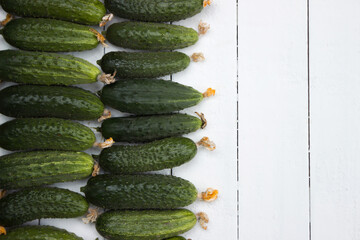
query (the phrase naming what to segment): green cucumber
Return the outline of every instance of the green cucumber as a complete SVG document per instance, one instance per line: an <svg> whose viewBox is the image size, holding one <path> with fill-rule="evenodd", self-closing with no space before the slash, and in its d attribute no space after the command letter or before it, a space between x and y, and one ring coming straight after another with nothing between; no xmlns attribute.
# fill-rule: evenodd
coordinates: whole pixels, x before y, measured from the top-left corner
<svg viewBox="0 0 360 240"><path fill-rule="evenodd" d="M120 111L130 113L141 115L160 114L173 112L182 110L196 105L204 99L203 94L191 87L180 84L175 82L157 79L131 79L118 81L116 83L104 86L101 92L101 100L104 104L112 107Z"/></svg>
<svg viewBox="0 0 360 240"><path fill-rule="evenodd" d="M99 24L106 13L105 7L100 1L96 0L0 0L0 4L5 11L14 15L23 17L46 18L50 18L73 22L74 22L86 25L95 25Z"/></svg>
<svg viewBox="0 0 360 240"><path fill-rule="evenodd" d="M89 179L89 180L86 186L81 188L81 191L85 193L86 199L91 203L97 206L107 209L173 209L187 206L194 202L197 198L198 193L194 185L188 181L174 176L160 175L112 175L104 174Z"/></svg>
<svg viewBox="0 0 360 240"><path fill-rule="evenodd" d="M182 20L195 15L201 12L204 7L203 4L203 0L154 0L150 1L144 0L105 0L105 5L108 10L113 13L117 16L124 18L141 21L158 22L169 22Z"/></svg>
<svg viewBox="0 0 360 240"><path fill-rule="evenodd" d="M65 189L55 188L33 188L29 189L25 189L8 195L0 200L0 226L13 226L20 225L28 221L44 218L74 218L82 216L86 213L89 207L88 203L82 195Z"/></svg>
<svg viewBox="0 0 360 240"><path fill-rule="evenodd" d="M170 114L166 115L139 116L129 117L123 117L106 119L102 124L101 129L102 135L106 138L112 138L118 142L146 142L169 137L180 136L197 130L205 127L206 123L205 121L193 116L184 114Z"/></svg>
<svg viewBox="0 0 360 240"><path fill-rule="evenodd" d="M32 152L20 152L14 153L0 157L0 189L13 189L51 184L59 182L73 181L86 178L91 175L93 168L93 158L88 154L81 152L57 151L36 151Z"/></svg>
<svg viewBox="0 0 360 240"><path fill-rule="evenodd" d="M116 76L120 78L150 78L163 76L182 71L187 68L190 63L190 57L183 53L179 52L110 52L105 54L102 59L97 62L105 73L112 74L116 71Z"/></svg>
<svg viewBox="0 0 360 240"><path fill-rule="evenodd" d="M198 40L198 33L194 29L181 26L159 23L135 22L121 22L110 25L106 32L106 37L109 42L119 47L142 50L152 50L156 51L161 50L173 50L187 47L195 44Z"/></svg>
<svg viewBox="0 0 360 240"><path fill-rule="evenodd" d="M68 85L92 83L96 82L101 73L101 72L97 67L85 60L73 56L54 53L32 52L16 50L5 50L0 52L0 79L3 81L31 84L50 85Z"/></svg>
<svg viewBox="0 0 360 240"><path fill-rule="evenodd" d="M51 118L24 118L22 119L15 119L0 125L0 147L11 151L18 150L26 150L39 149L79 151L85 150L92 147L95 142L95 136L91 129L81 124L67 120Z"/></svg>
<svg viewBox="0 0 360 240"><path fill-rule="evenodd" d="M83 89L74 87L52 86L20 85L16 85L4 89L0 91L0 113L1 113L7 116L19 118L30 117L52 117L79 120L91 120L98 119L104 113L104 106L100 99L92 93Z"/></svg>
<svg viewBox="0 0 360 240"><path fill-rule="evenodd" d="M135 173L160 170L179 166L191 160L197 154L197 146L191 139L182 137L173 137L155 141L141 145L129 145L113 146L107 149L103 149L99 157L99 164L103 170L116 174L131 174Z"/></svg>
<svg viewBox="0 0 360 240"><path fill-rule="evenodd" d="M188 231L193 228L197 221L195 214L188 210L182 209L175 210L149 210L131 211L127 210L123 211L111 211L103 213L97 220L96 225L97 231L104 237L111 240L159 240L181 234Z"/></svg>
<svg viewBox="0 0 360 240"><path fill-rule="evenodd" d="M7 234L8 235L0 236L0 240L20 240L24 239L29 240L54 240L58 239L65 240L83 240L83 238L77 236L73 233L68 232L64 229L60 229L55 227L49 226L25 226L21 227L18 227L10 230Z"/></svg>
<svg viewBox="0 0 360 240"><path fill-rule="evenodd" d="M67 52L89 50L96 48L99 42L95 33L90 30L90 27L59 20L38 18L19 18L11 21L3 28L0 31L7 43L22 50L56 52Z"/></svg>

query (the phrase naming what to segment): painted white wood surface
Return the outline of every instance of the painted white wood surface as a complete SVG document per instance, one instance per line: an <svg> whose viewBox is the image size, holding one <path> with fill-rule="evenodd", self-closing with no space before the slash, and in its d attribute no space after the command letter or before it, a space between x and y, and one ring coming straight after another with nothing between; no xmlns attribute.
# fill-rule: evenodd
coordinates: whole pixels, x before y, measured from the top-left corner
<svg viewBox="0 0 360 240"><path fill-rule="evenodd" d="M211 24L211 29L206 36L201 36L199 42L194 46L181 50L190 55L194 52L204 52L207 61L200 63L192 63L184 72L165 77L164 79L172 80L195 88L203 92L209 87L216 88L216 97L206 99L198 106L182 111L194 115L196 111L204 113L209 123L206 129L187 135L196 142L204 136L208 136L217 143L217 151L209 152L204 149L199 149L197 156L190 163L172 170L160 171L164 174L172 174L192 181L200 191L210 187L218 188L220 192L219 199L213 203L205 203L199 201L188 207L195 212L204 211L211 217L207 232L196 225L194 229L184 235L188 238L200 240L223 239L237 239L237 124L236 59L236 1L227 1L223 2L216 2L198 15L187 20L175 23L196 29L200 19ZM41 219L40 225L50 225L66 229L77 234L87 240L92 240L96 238L103 239L96 231L94 224L84 225L79 217L75 219ZM104 50L101 46L94 50L77 53L69 53L75 56L83 58L94 64L103 56L104 52L125 50L111 45ZM86 185L86 180L69 183L53 184L55 186L79 192L81 186ZM95 92L101 89L102 83L99 83L79 86ZM12 48L1 39L0 44L0 49ZM99 126L99 123L86 121L82 123L92 127ZM111 108L113 116L123 116L123 114ZM98 148L85 151L93 154L99 152ZM11 119L1 115L0 120L4 122ZM1 83L0 88L12 85L9 83ZM5 18L5 13L1 11L0 18ZM124 21L121 19L115 18L113 22ZM6 154L4 150L0 148L0 154ZM97 134L98 140L101 140L101 135ZM36 220L29 224L38 224Z"/></svg>
<svg viewBox="0 0 360 240"><path fill-rule="evenodd" d="M239 114L240 190L240 240L307 240L309 236L309 210L307 116L307 11L306 0L272 0L268 1L258 0L239 0L238 4L239 90Z"/></svg>
<svg viewBox="0 0 360 240"><path fill-rule="evenodd" d="M310 0L310 66L311 94L311 174L312 240L319 240L325 239L330 240L340 239L347 240L355 240L360 239L360 166L359 158L360 154L360 73L360 14L360 2L356 0L337 1L333 0L324 1L318 0Z"/></svg>

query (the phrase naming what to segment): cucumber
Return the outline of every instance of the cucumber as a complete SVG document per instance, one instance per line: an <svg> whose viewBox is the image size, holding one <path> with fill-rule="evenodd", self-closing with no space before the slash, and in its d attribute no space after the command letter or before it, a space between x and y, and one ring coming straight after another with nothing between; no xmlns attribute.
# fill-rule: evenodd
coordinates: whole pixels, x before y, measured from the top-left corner
<svg viewBox="0 0 360 240"><path fill-rule="evenodd" d="M20 240L24 239L29 240L54 240L58 239L67 240L83 240L82 238L77 236L73 233L68 232L64 229L60 229L55 227L49 226L22 226L24 227L19 227L12 229L4 236L0 236L0 240Z"/></svg>
<svg viewBox="0 0 360 240"><path fill-rule="evenodd" d="M96 225L97 231L104 237L111 240L159 240L177 235L188 231L193 228L197 221L195 214L188 210L182 209L175 210L147 210L133 211L129 210L121 211L111 211L103 213L97 220Z"/></svg>
<svg viewBox="0 0 360 240"><path fill-rule="evenodd" d="M120 78L151 78L163 76L182 71L187 68L190 63L190 57L183 53L179 52L110 52L105 54L102 59L97 62L105 73L112 74L116 71L116 76Z"/></svg>
<svg viewBox="0 0 360 240"><path fill-rule="evenodd" d="M90 27L59 20L38 18L19 18L11 21L3 28L0 31L7 43L22 50L56 52L67 52L89 50L96 48L98 45L97 35L89 29L92 29Z"/></svg>
<svg viewBox="0 0 360 240"><path fill-rule="evenodd" d="M92 147L95 142L95 136L91 129L81 124L67 120L51 118L24 118L22 119L15 119L0 125L0 147L11 151L18 150L26 150L39 149L79 151L85 150Z"/></svg>
<svg viewBox="0 0 360 240"><path fill-rule="evenodd" d="M158 22L167 22L178 21L195 15L201 12L204 7L203 4L203 0L154 0L150 1L144 0L105 0L105 5L108 10L113 13L117 16L124 18L141 21Z"/></svg>
<svg viewBox="0 0 360 240"><path fill-rule="evenodd" d="M32 152L20 152L14 153L0 157L0 189L13 189L51 184L61 182L72 181L89 177L91 175L93 168L93 158L88 154L81 152L55 151L36 151Z"/></svg>
<svg viewBox="0 0 360 240"><path fill-rule="evenodd" d="M0 91L0 113L1 113L7 116L19 118L30 117L52 117L79 120L91 120L99 118L104 113L104 106L100 99L92 93L83 89L74 87L52 86L20 85L16 85L4 89Z"/></svg>
<svg viewBox="0 0 360 240"><path fill-rule="evenodd" d="M131 79L119 81L113 84L107 85L101 90L101 101L105 104L123 112L131 113L141 115L160 114L173 112L182 110L196 105L202 101L204 97L200 92L192 88L175 82L157 79Z"/></svg>
<svg viewBox="0 0 360 240"><path fill-rule="evenodd" d="M169 137L180 136L197 130L205 126L205 122L198 118L190 115L182 114L170 114L166 115L139 116L129 117L123 117L106 119L102 124L101 129L102 134L106 139L111 137L118 142L146 142Z"/></svg>
<svg viewBox="0 0 360 240"><path fill-rule="evenodd" d="M104 174L89 179L89 180L86 186L81 188L81 191L85 193L86 199L91 203L97 206L108 209L171 209L188 206L196 200L198 192L193 184L186 180L174 176L158 175L110 175Z"/></svg>
<svg viewBox="0 0 360 240"><path fill-rule="evenodd" d="M99 24L106 13L105 7L100 1L96 0L0 0L0 4L5 11L14 15L23 17L46 18L50 18L73 22L74 22L86 25L95 25Z"/></svg>
<svg viewBox="0 0 360 240"><path fill-rule="evenodd" d="M29 189L25 189L8 195L0 200L0 225L5 226L13 226L20 225L28 221L44 218L75 218L83 215L88 211L89 206L85 198L79 194L66 189L54 188L33 188Z"/></svg>
<svg viewBox="0 0 360 240"><path fill-rule="evenodd" d="M68 85L92 83L96 82L98 77L102 73L97 67L85 60L69 55L65 55L54 53L31 52L16 50L5 50L0 52L0 79L3 81L31 84L50 85Z"/></svg>
<svg viewBox="0 0 360 240"><path fill-rule="evenodd" d="M198 40L198 33L194 29L181 26L159 23L135 22L121 22L110 25L106 32L106 37L109 42L119 47L142 50L173 50L187 47L195 44Z"/></svg>
<svg viewBox="0 0 360 240"><path fill-rule="evenodd" d="M111 148L103 149L99 157L99 164L103 170L116 174L131 174L135 173L160 170L179 166L191 160L197 154L197 146L191 139L182 137L173 137L155 141L142 145L132 145L112 146Z"/></svg>

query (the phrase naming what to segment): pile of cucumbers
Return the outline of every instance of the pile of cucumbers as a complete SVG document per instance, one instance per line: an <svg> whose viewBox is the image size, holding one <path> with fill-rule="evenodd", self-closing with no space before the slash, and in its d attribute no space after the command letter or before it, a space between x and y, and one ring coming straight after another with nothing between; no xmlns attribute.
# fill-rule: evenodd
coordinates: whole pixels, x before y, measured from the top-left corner
<svg viewBox="0 0 360 240"><path fill-rule="evenodd" d="M0 157L0 240L25 239L55 239L75 240L83 239L65 230L49 226L20 226L28 221L44 218L76 218L88 214L87 222L96 221L96 229L105 239L142 240L185 240L179 235L193 228L199 217L204 223L208 220L204 214L197 215L183 208L200 198L209 202L217 198L217 190L210 189L200 194L192 183L179 177L145 173L179 166L194 158L200 144L212 150L216 147L206 138L197 143L183 135L206 127L207 122L203 114L187 115L178 111L194 106L216 92L210 88L204 94L191 87L157 78L184 70L190 63L190 57L183 53L171 50L188 47L196 43L200 35L193 29L165 23L187 18L201 12L210 1L196 0L105 0L105 4L97 0L0 0L1 7L9 13L0 32L6 42L19 49L0 51L0 81L18 83L0 90L0 113L13 119L0 125L0 148L15 152ZM100 43L107 42L127 49L146 50L146 52L108 52L97 62L102 70L86 60L58 52L71 52L95 49ZM87 178L88 182L81 190L85 196L70 190L46 186L54 183L74 181ZM100 91L94 93L72 85L90 84L98 81L106 83ZM111 24L102 34L94 25L103 26L112 19L113 15L130 20ZM102 121L100 128L93 129L77 121ZM127 113L127 117L111 117L111 113L105 106ZM89 155L84 151L94 147L103 148L99 155ZM95 219L97 212L89 204L108 210ZM97 142L94 131L99 131L106 140ZM106 173L99 175L100 168Z"/></svg>

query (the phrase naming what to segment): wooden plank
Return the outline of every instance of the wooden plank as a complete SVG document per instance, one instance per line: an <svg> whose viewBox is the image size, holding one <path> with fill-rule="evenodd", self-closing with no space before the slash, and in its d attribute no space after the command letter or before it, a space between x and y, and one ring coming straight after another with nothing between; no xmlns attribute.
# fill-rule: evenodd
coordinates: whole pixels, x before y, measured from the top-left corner
<svg viewBox="0 0 360 240"><path fill-rule="evenodd" d="M240 180L240 239L245 240L263 239L278 240L302 240L309 239L308 163L307 108L307 12L306 1L298 0L246 1L239 1L238 13L239 49L239 107L240 113L239 122Z"/></svg>
<svg viewBox="0 0 360 240"><path fill-rule="evenodd" d="M360 24L360 2L355 0L338 1L332 0L327 1L314 0L310 2L310 64L311 94L311 177L312 239L324 239L331 240L336 239L351 240L360 239L360 164L359 160L360 152L360 94L360 67Z"/></svg>

